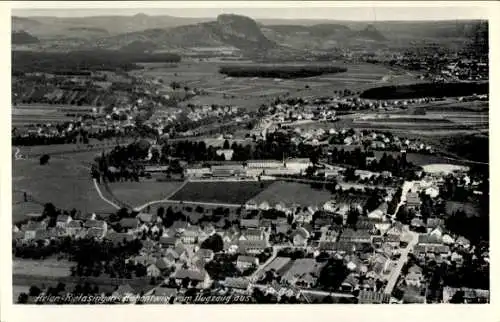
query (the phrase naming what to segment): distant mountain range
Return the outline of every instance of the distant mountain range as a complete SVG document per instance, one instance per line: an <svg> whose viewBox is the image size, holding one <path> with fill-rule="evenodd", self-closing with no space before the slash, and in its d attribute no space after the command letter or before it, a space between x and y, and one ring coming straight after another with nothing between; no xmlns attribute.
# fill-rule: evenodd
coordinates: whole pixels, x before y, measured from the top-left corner
<svg viewBox="0 0 500 322"><path fill-rule="evenodd" d="M164 50L194 47L236 47L247 53L252 53L279 50L326 50L359 45L368 46L389 46L395 43L428 40L439 42L454 41L460 43L467 39L473 39L477 33L478 27L486 23L478 21L447 21L405 22L400 21L380 22L327 21L270 19L256 21L242 15L224 14L215 18L186 18L167 16L151 16L139 14L134 16L62 18L54 17L12 17L13 38L20 39L28 35L39 40L40 46L57 44L58 49L70 48L87 49L97 48L106 49L121 49L129 51L148 51L160 49Z"/></svg>
<svg viewBox="0 0 500 322"><path fill-rule="evenodd" d="M11 37L11 43L13 44L20 45L38 43L39 39L35 37L24 31L15 31L17 32L12 32Z"/></svg>

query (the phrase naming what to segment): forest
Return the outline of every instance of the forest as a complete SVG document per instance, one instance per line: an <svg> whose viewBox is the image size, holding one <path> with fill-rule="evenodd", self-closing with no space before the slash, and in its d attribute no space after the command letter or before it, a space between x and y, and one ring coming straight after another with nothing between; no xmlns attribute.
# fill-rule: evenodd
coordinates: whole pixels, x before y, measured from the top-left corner
<svg viewBox="0 0 500 322"><path fill-rule="evenodd" d="M182 59L179 55L167 53L155 54L134 53L123 51L107 50L87 51L57 52L12 51L12 74L16 75L33 72L40 72L53 73L62 71L67 72L87 71L108 70L108 71L141 69L141 67L135 63L142 62L178 62Z"/></svg>
<svg viewBox="0 0 500 322"><path fill-rule="evenodd" d="M387 99L407 99L433 97L454 97L488 94L489 88L489 83L467 83L428 83L393 86L387 86L372 88L361 93L360 97L366 99L376 99L380 100Z"/></svg>
<svg viewBox="0 0 500 322"><path fill-rule="evenodd" d="M334 66L322 65L277 65L273 66L269 65L232 65L230 66L224 66L219 69L219 72L228 76L235 77L252 77L275 78L289 79L319 76L319 75L326 74L346 72L347 68Z"/></svg>

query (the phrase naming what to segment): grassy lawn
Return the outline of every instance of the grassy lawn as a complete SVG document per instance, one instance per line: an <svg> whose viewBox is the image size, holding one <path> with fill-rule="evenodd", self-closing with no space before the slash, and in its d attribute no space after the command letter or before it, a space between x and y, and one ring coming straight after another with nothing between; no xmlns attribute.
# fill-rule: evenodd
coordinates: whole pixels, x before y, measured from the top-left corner
<svg viewBox="0 0 500 322"><path fill-rule="evenodd" d="M27 212L41 211L41 207L36 206L36 203L23 203L23 190L33 197L36 202L42 204L52 202L56 207L68 210L74 208L83 212L107 212L115 210L99 198L89 174L89 171L74 160L59 160L54 158L49 161L49 164L41 166L38 160L13 160L12 176L13 204L13 221L22 220Z"/></svg>
<svg viewBox="0 0 500 322"><path fill-rule="evenodd" d="M319 190L311 188L310 185L301 183L277 181L273 183L265 190L252 199L258 203L265 201L272 205L281 202L285 203L287 205L294 204L294 203L305 206L314 205L320 206L332 198L332 194L326 190Z"/></svg>
<svg viewBox="0 0 500 322"><path fill-rule="evenodd" d="M175 200L205 202L242 204L262 191L270 184L266 182L190 182L182 189L174 195L171 199Z"/></svg>
<svg viewBox="0 0 500 322"><path fill-rule="evenodd" d="M110 183L109 186L111 190L117 199L126 203L132 206L139 206L147 202L166 198L182 184L180 181L164 182L146 181L148 182L122 182Z"/></svg>

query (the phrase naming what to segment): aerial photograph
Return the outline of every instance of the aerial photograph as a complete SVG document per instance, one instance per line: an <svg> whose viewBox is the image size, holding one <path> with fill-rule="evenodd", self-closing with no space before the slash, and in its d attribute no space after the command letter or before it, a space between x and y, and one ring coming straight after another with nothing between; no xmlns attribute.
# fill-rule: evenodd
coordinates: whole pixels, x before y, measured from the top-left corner
<svg viewBox="0 0 500 322"><path fill-rule="evenodd" d="M166 8L12 9L11 15L12 297L12 304L429 304L490 303L489 44L488 19L474 17L474 8L399 8L383 7L235 8L228 1L226 8Z"/></svg>

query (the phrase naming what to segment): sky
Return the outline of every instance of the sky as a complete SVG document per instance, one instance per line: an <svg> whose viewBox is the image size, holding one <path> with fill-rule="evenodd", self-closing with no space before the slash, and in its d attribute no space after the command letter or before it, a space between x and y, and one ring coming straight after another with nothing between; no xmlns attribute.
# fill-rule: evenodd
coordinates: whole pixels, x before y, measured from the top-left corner
<svg viewBox="0 0 500 322"><path fill-rule="evenodd" d="M488 17L488 8L480 5L473 5L470 1L467 6L459 5L450 2L431 7L428 2L420 5L420 7L391 7L376 5L368 5L371 3L357 3L355 7L337 7L332 7L328 7L321 3L307 3L299 2L288 2L286 7L277 8L277 3L226 2L218 2L219 6L214 8L217 4L213 2L207 3L213 8L200 8L199 5L207 5L203 3L181 3L176 5L166 2L161 3L162 9L158 2L146 5L138 4L131 8L134 3L128 3L128 7L116 8L110 8L110 3L101 3L97 9L95 3L85 5L80 2L79 7L60 9L61 4L53 9L40 8L34 3L27 8L23 3L24 9L13 9L12 14L16 16L44 16L75 17L111 15L134 15L140 13L151 15L168 15L182 17L215 17L222 13L231 13L245 15L257 19L279 18L284 19L315 19L376 21L389 20L444 20L467 19L483 19ZM65 7L73 4L64 3ZM241 7L244 3L248 7Z"/></svg>

